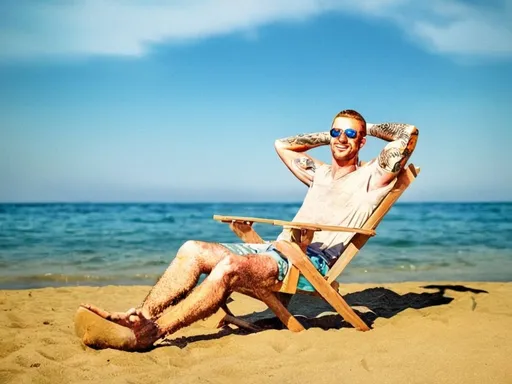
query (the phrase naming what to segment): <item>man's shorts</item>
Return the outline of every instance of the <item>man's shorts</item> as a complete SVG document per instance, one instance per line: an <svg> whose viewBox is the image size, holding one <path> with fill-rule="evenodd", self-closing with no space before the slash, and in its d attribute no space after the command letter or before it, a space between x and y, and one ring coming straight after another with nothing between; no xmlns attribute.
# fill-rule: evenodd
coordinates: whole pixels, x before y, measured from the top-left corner
<svg viewBox="0 0 512 384"><path fill-rule="evenodd" d="M279 269L278 277L278 281L283 281L289 268L288 260L270 243L257 244L243 243L222 243L220 244L233 253L242 256L252 254L262 254L270 256L276 261ZM325 276L329 270L329 268L325 260L320 256L312 251L308 248L306 254L317 270L323 276ZM298 282L298 289L311 292L315 291L314 287L311 284L301 273Z"/></svg>

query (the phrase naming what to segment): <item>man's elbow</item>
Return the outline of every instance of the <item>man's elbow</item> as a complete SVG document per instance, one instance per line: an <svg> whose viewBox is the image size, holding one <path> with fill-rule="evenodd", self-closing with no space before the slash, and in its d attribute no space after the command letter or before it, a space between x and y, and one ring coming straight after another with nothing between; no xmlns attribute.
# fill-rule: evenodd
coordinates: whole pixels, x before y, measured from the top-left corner
<svg viewBox="0 0 512 384"><path fill-rule="evenodd" d="M406 146L411 154L414 150L416 146L419 134L419 130L416 126L410 125L412 126L408 127L408 131L407 133L409 137L409 144Z"/></svg>
<svg viewBox="0 0 512 384"><path fill-rule="evenodd" d="M282 140L278 139L276 141L275 139L274 146L275 150L279 153L283 151L286 147Z"/></svg>

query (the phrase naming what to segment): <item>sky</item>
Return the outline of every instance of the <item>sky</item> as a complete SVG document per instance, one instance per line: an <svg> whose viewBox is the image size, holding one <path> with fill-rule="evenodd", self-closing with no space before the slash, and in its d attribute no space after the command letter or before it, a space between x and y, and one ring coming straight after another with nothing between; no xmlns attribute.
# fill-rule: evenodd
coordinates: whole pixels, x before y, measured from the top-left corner
<svg viewBox="0 0 512 384"><path fill-rule="evenodd" d="M411 161L422 169L420 175L400 201L511 201L512 191L510 110L512 106L512 0L358 0L303 0L47 1L6 1L0 4L0 202L204 202L301 201L307 189L280 162L273 145L276 139L303 133L328 131L334 114L344 109L357 109L370 123L395 122L414 124L419 130L419 140ZM370 137L360 156L366 161L376 156L386 143ZM322 161L331 161L328 147L318 147L309 153Z"/></svg>

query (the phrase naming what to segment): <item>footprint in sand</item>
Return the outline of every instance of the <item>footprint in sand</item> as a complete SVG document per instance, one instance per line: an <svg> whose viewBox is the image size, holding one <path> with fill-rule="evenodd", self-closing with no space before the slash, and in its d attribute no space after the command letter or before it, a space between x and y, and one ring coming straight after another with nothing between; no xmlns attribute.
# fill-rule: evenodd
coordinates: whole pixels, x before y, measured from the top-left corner
<svg viewBox="0 0 512 384"><path fill-rule="evenodd" d="M23 329L28 327L28 325L24 322L22 318L19 317L14 314L9 313L8 315L7 313L7 318L12 322L8 325L6 325L10 328L18 328Z"/></svg>

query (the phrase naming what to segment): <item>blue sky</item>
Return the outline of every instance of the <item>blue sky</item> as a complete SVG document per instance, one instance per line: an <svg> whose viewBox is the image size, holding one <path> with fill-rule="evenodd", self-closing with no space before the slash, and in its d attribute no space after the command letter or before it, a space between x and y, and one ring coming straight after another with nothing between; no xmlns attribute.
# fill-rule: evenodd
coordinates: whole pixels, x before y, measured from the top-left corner
<svg viewBox="0 0 512 384"><path fill-rule="evenodd" d="M391 121L415 124L421 133L412 161L423 169L420 178L403 197L403 201L509 201L512 193L510 109L512 105L512 1L406 0L318 1L311 0L207 1L92 1L2 2L0 6L0 188L0 201L300 201L306 188L290 174L274 152L273 140L300 133L328 131L332 117L341 109L356 108L372 123ZM361 156L366 160L376 156L385 143L371 137ZM310 153L327 162L330 158L328 148L317 148Z"/></svg>

